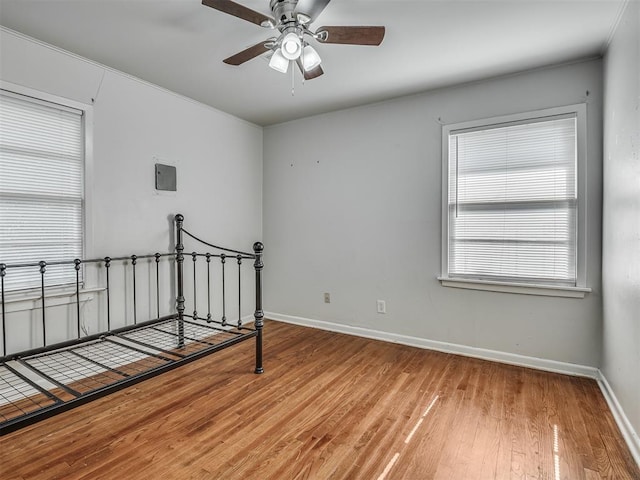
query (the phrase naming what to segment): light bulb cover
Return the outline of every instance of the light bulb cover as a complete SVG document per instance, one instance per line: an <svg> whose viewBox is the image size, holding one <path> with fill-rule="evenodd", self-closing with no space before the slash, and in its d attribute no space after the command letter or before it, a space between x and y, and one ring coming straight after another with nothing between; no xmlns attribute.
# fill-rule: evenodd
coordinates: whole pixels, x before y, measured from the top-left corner
<svg viewBox="0 0 640 480"><path fill-rule="evenodd" d="M296 60L300 55L302 51L302 46L301 41L298 35L293 32L288 32L284 37L282 41L281 48L282 55L289 60Z"/></svg>
<svg viewBox="0 0 640 480"><path fill-rule="evenodd" d="M282 55L281 49L276 49L269 62L269 66L273 69L282 73L286 73L288 69L290 61Z"/></svg>
<svg viewBox="0 0 640 480"><path fill-rule="evenodd" d="M303 67L305 71L309 71L315 68L321 64L321 59L319 55L315 49L312 46L308 45L304 47L302 55L302 59Z"/></svg>

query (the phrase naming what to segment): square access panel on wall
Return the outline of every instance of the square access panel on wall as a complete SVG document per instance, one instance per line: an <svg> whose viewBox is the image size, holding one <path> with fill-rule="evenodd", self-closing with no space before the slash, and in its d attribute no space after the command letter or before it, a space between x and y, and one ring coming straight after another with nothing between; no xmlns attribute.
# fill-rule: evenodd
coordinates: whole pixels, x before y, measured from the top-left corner
<svg viewBox="0 0 640 480"><path fill-rule="evenodd" d="M167 165L156 163L155 166L155 186L156 190L171 191L176 191L177 187L176 172L176 167L174 166Z"/></svg>

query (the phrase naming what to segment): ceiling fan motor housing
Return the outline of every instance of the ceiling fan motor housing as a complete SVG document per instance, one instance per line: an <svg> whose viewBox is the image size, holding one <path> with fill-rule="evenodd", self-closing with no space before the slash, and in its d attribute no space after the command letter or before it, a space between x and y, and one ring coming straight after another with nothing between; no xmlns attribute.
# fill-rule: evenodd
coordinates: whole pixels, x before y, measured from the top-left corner
<svg viewBox="0 0 640 480"><path fill-rule="evenodd" d="M298 0L270 0L270 7L277 23L275 28L278 28L289 23L296 23L296 16L294 12L298 2Z"/></svg>

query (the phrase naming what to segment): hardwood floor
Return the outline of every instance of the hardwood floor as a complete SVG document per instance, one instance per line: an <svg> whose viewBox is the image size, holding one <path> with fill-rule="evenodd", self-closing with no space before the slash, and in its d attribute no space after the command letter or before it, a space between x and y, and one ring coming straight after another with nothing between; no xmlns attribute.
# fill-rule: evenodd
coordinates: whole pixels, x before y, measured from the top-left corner
<svg viewBox="0 0 640 480"><path fill-rule="evenodd" d="M252 374L254 342L246 342L86 405L0 438L0 479L330 479L416 480L439 479L640 479L640 470L635 464L594 380L555 374L267 321L265 327L265 375Z"/></svg>

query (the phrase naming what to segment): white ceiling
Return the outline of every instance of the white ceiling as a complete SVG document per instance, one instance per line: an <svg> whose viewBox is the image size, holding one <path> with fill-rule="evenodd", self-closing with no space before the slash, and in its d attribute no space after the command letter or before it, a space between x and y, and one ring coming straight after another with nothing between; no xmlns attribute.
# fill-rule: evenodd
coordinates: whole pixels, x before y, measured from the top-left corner
<svg viewBox="0 0 640 480"><path fill-rule="evenodd" d="M291 94L291 76L269 69L266 59L259 57L238 67L223 64L221 60L271 36L271 31L202 5L200 0L0 0L0 24L9 28L140 78L260 125L268 125L314 114L454 84L600 55L605 49L625 1L615 0L333 0L312 25L312 30L323 25L386 25L386 36L380 47L321 44L314 45L322 57L325 75L302 84L298 70L295 79L295 96ZM242 5L269 15L268 0L238 0Z"/></svg>

